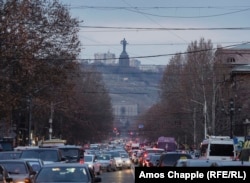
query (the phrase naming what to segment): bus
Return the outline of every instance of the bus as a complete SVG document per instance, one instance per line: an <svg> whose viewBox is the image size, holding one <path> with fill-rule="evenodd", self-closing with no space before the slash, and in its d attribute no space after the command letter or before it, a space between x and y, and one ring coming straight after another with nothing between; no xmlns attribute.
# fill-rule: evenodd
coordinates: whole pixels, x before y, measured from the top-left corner
<svg viewBox="0 0 250 183"><path fill-rule="evenodd" d="M177 150L177 145L176 141L174 137L166 137L162 136L158 138L157 144L157 148L163 149L167 152L173 152Z"/></svg>

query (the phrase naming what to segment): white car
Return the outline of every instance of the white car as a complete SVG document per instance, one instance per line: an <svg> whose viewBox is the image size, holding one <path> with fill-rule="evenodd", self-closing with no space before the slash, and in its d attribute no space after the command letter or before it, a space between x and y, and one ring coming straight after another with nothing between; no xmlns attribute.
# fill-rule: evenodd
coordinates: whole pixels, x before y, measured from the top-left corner
<svg viewBox="0 0 250 183"><path fill-rule="evenodd" d="M94 172L96 175L100 175L102 170L101 165L97 160L96 156L91 154L85 154L84 157L84 163L87 164L88 164L89 168L91 168Z"/></svg>
<svg viewBox="0 0 250 183"><path fill-rule="evenodd" d="M128 154L126 153L120 153L122 161L122 164L123 168L131 168L131 165L132 163Z"/></svg>

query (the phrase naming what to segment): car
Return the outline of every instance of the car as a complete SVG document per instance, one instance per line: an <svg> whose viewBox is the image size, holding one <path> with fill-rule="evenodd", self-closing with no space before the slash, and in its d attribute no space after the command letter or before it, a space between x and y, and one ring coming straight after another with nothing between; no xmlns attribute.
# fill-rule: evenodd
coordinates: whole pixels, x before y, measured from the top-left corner
<svg viewBox="0 0 250 183"><path fill-rule="evenodd" d="M1 151L0 154L0 160L11 159L16 159L20 158L21 152L19 151Z"/></svg>
<svg viewBox="0 0 250 183"><path fill-rule="evenodd" d="M0 183L9 183L13 182L13 179L9 176L8 172L3 165L0 165Z"/></svg>
<svg viewBox="0 0 250 183"><path fill-rule="evenodd" d="M97 156L97 159L98 161L101 165L101 169L104 171L108 172L112 171L116 171L116 166L115 161L112 157L111 154L101 154Z"/></svg>
<svg viewBox="0 0 250 183"><path fill-rule="evenodd" d="M174 165L176 167L212 167L216 165L215 163L219 160L215 160L199 159L178 159Z"/></svg>
<svg viewBox="0 0 250 183"><path fill-rule="evenodd" d="M100 182L102 181L101 177L95 176L92 171L88 166L87 164L75 163L53 163L49 164L45 164L40 170L35 177L33 183L50 182L56 183L59 182L69 183L72 182L82 182L87 183Z"/></svg>
<svg viewBox="0 0 250 183"><path fill-rule="evenodd" d="M122 160L122 164L123 168L127 168L127 169L131 168L132 163L130 158L128 154L126 153L120 153L121 158Z"/></svg>
<svg viewBox="0 0 250 183"><path fill-rule="evenodd" d="M21 159L12 159L10 160L0 160L0 165L2 165L7 171L9 175L13 180L13 183L27 182L31 183L36 173L32 168L29 163L25 160Z"/></svg>
<svg viewBox="0 0 250 183"><path fill-rule="evenodd" d="M250 166L250 162L239 161L227 160L218 160L200 159L178 159L174 166L177 167L233 167Z"/></svg>
<svg viewBox="0 0 250 183"><path fill-rule="evenodd" d="M84 163L87 164L88 164L89 168L91 168L94 172L95 174L100 175L102 170L101 165L102 164L98 162L96 155L92 155L89 154L85 155L84 156Z"/></svg>
<svg viewBox="0 0 250 183"><path fill-rule="evenodd" d="M44 164L43 160L34 158L27 158L22 160L26 160L28 164L32 167L33 171L37 172L42 168L40 167L44 166Z"/></svg>
<svg viewBox="0 0 250 183"><path fill-rule="evenodd" d="M24 159L28 158L32 158L41 159L44 163L45 164L57 162L65 162L66 159L63 156L61 151L57 148L33 148L35 149L30 148L32 149L26 149L22 150L22 152L20 156L20 158Z"/></svg>
<svg viewBox="0 0 250 183"><path fill-rule="evenodd" d="M178 159L192 159L192 157L189 153L183 152L165 152L167 153L162 153L160 157L159 161L157 161L157 167L173 167Z"/></svg>
<svg viewBox="0 0 250 183"><path fill-rule="evenodd" d="M116 168L117 169L122 170L123 166L122 158L121 157L119 152L114 150L107 152L110 153L115 162Z"/></svg>
<svg viewBox="0 0 250 183"><path fill-rule="evenodd" d="M143 163L144 165L144 167L156 167L157 165L157 161L159 161L161 154L159 154L149 153L147 157L145 158L145 162Z"/></svg>
<svg viewBox="0 0 250 183"><path fill-rule="evenodd" d="M58 146L58 149L61 150L62 155L65 159L67 163L75 163L73 162L80 163L84 163L84 150L81 146L69 145L61 145L63 146Z"/></svg>

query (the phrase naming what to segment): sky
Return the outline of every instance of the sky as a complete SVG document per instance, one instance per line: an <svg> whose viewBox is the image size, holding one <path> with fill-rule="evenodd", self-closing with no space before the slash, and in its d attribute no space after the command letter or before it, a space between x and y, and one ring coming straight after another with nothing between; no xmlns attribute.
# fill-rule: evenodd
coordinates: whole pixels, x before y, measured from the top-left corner
<svg viewBox="0 0 250 183"><path fill-rule="evenodd" d="M138 59L144 65L167 65L171 57L178 52L185 53L189 44L202 38L206 40L211 40L215 48L219 45L223 47L228 47L248 42L250 41L250 1L246 0L58 0L69 8L72 17L81 20L79 36L82 50L80 55L80 59L94 59L94 53L114 53L118 59L123 49L121 41L125 38L128 43L126 47L126 51L130 58Z"/></svg>

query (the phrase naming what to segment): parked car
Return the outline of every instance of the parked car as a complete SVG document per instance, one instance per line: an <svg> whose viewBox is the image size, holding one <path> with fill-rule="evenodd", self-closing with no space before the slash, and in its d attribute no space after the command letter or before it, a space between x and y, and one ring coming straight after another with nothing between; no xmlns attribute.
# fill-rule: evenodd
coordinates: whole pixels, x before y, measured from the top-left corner
<svg viewBox="0 0 250 183"><path fill-rule="evenodd" d="M189 153L177 152L167 152L162 154L161 155L159 161L157 162L157 166L160 167L165 167L174 166L177 161L177 160L182 159L192 159L192 157Z"/></svg>
<svg viewBox="0 0 250 183"><path fill-rule="evenodd" d="M57 162L61 162L66 160L62 155L61 151L57 148L35 148L33 149L26 149L22 150L22 152L20 158L34 158L43 160L44 164L52 163Z"/></svg>
<svg viewBox="0 0 250 183"><path fill-rule="evenodd" d="M16 159L20 158L21 152L22 151L1 151L0 154L0 160L12 159Z"/></svg>
<svg viewBox="0 0 250 183"><path fill-rule="evenodd" d="M49 182L57 183L58 182L70 183L71 182L82 182L86 183L101 182L101 178L94 175L92 171L88 166L87 164L73 163L50 163L52 164L47 164L43 166L34 179L34 183Z"/></svg>
<svg viewBox="0 0 250 183"><path fill-rule="evenodd" d="M87 164L88 164L89 168L91 168L94 172L96 175L100 175L102 170L101 167L101 163L98 162L96 155L92 155L88 154L89 155L84 155L84 163Z"/></svg>
<svg viewBox="0 0 250 183"><path fill-rule="evenodd" d="M101 165L101 169L104 171L108 172L112 171L116 171L116 166L115 161L112 157L111 154L100 154L102 155L98 155L97 158L98 161Z"/></svg>
<svg viewBox="0 0 250 183"><path fill-rule="evenodd" d="M29 164L26 160L20 159L14 159L10 160L0 160L0 165L2 165L7 171L9 175L13 180L13 183L28 182L28 183L32 182L33 179L36 173Z"/></svg>

